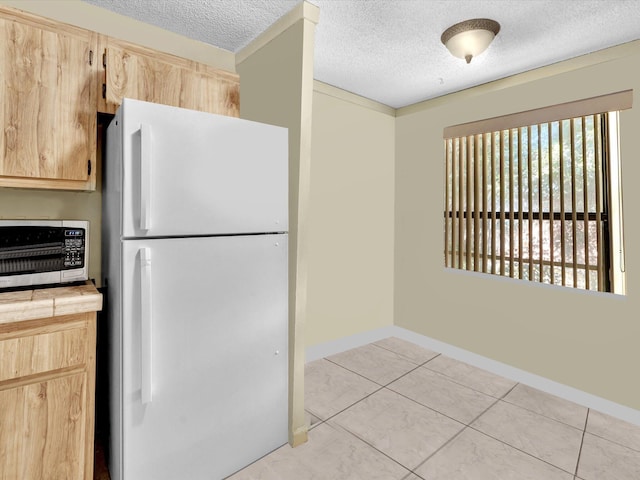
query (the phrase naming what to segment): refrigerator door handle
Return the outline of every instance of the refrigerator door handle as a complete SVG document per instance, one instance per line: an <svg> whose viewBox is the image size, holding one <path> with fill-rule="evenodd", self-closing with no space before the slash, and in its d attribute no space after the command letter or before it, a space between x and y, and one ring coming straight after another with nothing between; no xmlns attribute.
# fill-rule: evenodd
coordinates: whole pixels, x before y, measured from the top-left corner
<svg viewBox="0 0 640 480"><path fill-rule="evenodd" d="M141 124L140 127L140 201L140 230L149 230L151 226L151 165L152 143L152 137L151 126L148 124Z"/></svg>
<svg viewBox="0 0 640 480"><path fill-rule="evenodd" d="M141 399L143 405L152 402L152 313L151 280L151 248L139 248L141 302Z"/></svg>

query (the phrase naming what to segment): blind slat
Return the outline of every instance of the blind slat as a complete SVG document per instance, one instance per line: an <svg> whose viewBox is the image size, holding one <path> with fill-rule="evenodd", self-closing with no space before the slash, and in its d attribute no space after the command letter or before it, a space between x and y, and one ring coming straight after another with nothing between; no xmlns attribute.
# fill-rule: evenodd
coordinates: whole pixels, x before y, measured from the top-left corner
<svg viewBox="0 0 640 480"><path fill-rule="evenodd" d="M522 260L518 262L518 277L523 278L523 263L522 259L524 258L523 251L523 217L522 213L523 209L523 188L522 184L523 180L523 169L522 146L522 130L520 127L517 132L518 150L518 206L518 257Z"/></svg>
<svg viewBox="0 0 640 480"><path fill-rule="evenodd" d="M496 143L494 134L490 134L491 142L491 172L492 208L493 211L497 211L498 202L498 198L496 194ZM496 249L496 244L498 219L494 218L491 220L492 230L491 240L492 250L491 248L492 254L491 256L492 260L492 273L497 274Z"/></svg>
<svg viewBox="0 0 640 480"><path fill-rule="evenodd" d="M602 145L600 123L601 119L601 115L595 115L594 120L595 134L594 134L596 158L596 213L597 235L597 250L598 264L602 264L603 256L603 232L601 219L602 203L602 170L601 166L602 158L601 149ZM599 268L598 279L598 291L605 291L605 273Z"/></svg>
<svg viewBox="0 0 640 480"><path fill-rule="evenodd" d="M548 182L549 198L549 206L550 218L553 218L554 208L553 183L554 176L553 173L553 144L552 140L553 130L552 123L548 122L548 166L549 170L548 172L549 178ZM555 258L554 223L551 219L549 223L550 249L550 283L555 284Z"/></svg>
<svg viewBox="0 0 640 480"><path fill-rule="evenodd" d="M504 137L501 132L499 136L500 154L500 158L499 162L500 170L499 177L500 175L500 254L500 275L505 275L505 190L504 143Z"/></svg>
<svg viewBox="0 0 640 480"><path fill-rule="evenodd" d="M464 200L464 172L463 174L464 166L464 143L460 139L459 144L459 183L458 187L459 195L459 203L458 232L459 236L458 243L458 268L464 268L463 260L464 246L463 240L464 238L464 217L463 212L465 211Z"/></svg>
<svg viewBox="0 0 640 480"><path fill-rule="evenodd" d="M583 180L583 208L586 213L590 211L588 190L589 180L587 153L587 142L586 117L581 117L582 139L582 158ZM584 241L585 249L584 254L585 262L585 289L590 290L590 261L589 256L590 252L589 237L589 223L586 215L583 226L584 232Z"/></svg>
<svg viewBox="0 0 640 480"><path fill-rule="evenodd" d="M466 154L467 165L466 182L466 205L465 212L467 212L466 235L466 268L470 269L471 264L472 246L472 219L470 214L473 210L472 183L473 176L472 171L472 158L470 137L466 137L466 143L467 147Z"/></svg>
<svg viewBox="0 0 640 480"><path fill-rule="evenodd" d="M444 249L445 267L450 267L449 258L449 241L450 219L451 210L450 195L450 182L454 179L450 174L451 148L452 140L448 138L445 142L445 152L446 157L445 164L445 223L444 228Z"/></svg>
<svg viewBox="0 0 640 480"><path fill-rule="evenodd" d="M565 212L565 196L564 161L564 134L563 136L564 127L563 122L559 122L559 158L560 166L559 171L560 193L560 210L561 216L560 229L561 245L560 243L561 251L561 284L566 287L566 251L565 242L566 238L565 229L565 220L564 216Z"/></svg>
<svg viewBox="0 0 640 480"><path fill-rule="evenodd" d="M573 273L573 287L577 288L578 279L577 264L577 246L578 242L577 237L577 220L576 209L577 205L576 178L576 155L575 120L573 117L570 121L570 133L571 137L570 141L571 151L571 199L572 227L572 251Z"/></svg>
<svg viewBox="0 0 640 480"><path fill-rule="evenodd" d="M482 170L482 211L486 213L488 205L487 200L488 195L487 191L488 171L487 173L488 154L488 147L487 143L488 135L483 135ZM482 254L482 271L486 273L489 270L487 265L488 261L487 255L488 253L488 229L486 216L483 216L482 223L482 243L483 247Z"/></svg>
<svg viewBox="0 0 640 480"><path fill-rule="evenodd" d="M474 228L474 235L473 239L474 245L473 252L474 250L474 271L479 271L480 245L480 228L479 219L481 210L480 199L480 176L481 170L480 165L481 152L479 152L479 140L478 136L474 136L474 153L473 157L474 169L474 180L473 184L474 202L474 213L475 211L473 230Z"/></svg>
<svg viewBox="0 0 640 480"><path fill-rule="evenodd" d="M509 152L509 209L509 272L511 277L515 277L514 262L514 156L515 154L513 146L513 130L509 129L509 137L508 135L509 144L508 148Z"/></svg>
<svg viewBox="0 0 640 480"><path fill-rule="evenodd" d="M531 143L532 137L531 132L531 128L527 128L527 165L528 173L527 177L528 181L528 210L529 214L528 229L529 244L528 247L528 256L529 260L528 269L528 276L529 280L533 280L533 267L534 263L533 240L533 214L532 216L533 208L533 171L532 167L533 163L532 158L532 148Z"/></svg>
<svg viewBox="0 0 640 480"><path fill-rule="evenodd" d="M539 171L538 180L538 207L540 212L544 212L543 203L543 184L542 180L543 176L542 149L542 130L541 125L537 125L538 139L538 173ZM539 281L544 282L544 272L543 261L544 257L543 250L544 245L543 226L544 221L539 220L539 225Z"/></svg>

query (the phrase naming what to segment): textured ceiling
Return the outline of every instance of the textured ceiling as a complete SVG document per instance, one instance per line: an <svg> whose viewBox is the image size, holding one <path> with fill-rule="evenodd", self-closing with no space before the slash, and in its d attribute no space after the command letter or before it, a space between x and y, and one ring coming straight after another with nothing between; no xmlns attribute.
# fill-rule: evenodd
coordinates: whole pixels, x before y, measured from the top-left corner
<svg viewBox="0 0 640 480"><path fill-rule="evenodd" d="M640 0L309 0L320 8L320 20L316 30L314 77L318 80L396 108L616 45L640 39ZM89 3L233 52L238 52L300 1L296 0L82 0ZM441 34L448 27L463 20L480 17L492 18L501 24L501 30L489 49L469 64L450 55L440 41Z"/></svg>

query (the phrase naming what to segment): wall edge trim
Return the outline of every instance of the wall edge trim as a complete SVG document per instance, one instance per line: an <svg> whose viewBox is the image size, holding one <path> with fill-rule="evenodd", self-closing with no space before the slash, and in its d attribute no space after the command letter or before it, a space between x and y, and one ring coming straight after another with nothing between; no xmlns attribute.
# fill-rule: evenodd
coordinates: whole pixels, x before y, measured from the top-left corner
<svg viewBox="0 0 640 480"><path fill-rule="evenodd" d="M287 13L280 18L257 37L235 54L236 65L240 64L257 51L266 45L300 20L308 20L314 24L318 24L320 8L308 2L304 1L297 5Z"/></svg>

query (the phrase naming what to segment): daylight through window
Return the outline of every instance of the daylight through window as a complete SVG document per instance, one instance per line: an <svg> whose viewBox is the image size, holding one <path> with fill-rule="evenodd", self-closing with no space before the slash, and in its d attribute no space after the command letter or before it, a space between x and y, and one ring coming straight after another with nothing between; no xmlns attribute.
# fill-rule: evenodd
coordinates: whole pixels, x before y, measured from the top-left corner
<svg viewBox="0 0 640 480"><path fill-rule="evenodd" d="M446 177L444 223L445 266L550 284L607 292L624 293L624 269L617 136L617 112L593 114L517 127L445 138L445 173Z"/></svg>

